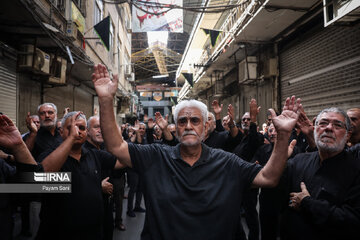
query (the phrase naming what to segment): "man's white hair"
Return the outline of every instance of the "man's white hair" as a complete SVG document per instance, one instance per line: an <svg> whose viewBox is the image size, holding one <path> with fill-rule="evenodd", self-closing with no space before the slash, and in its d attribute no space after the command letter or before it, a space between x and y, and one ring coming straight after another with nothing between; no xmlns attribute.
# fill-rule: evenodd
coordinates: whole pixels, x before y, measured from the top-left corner
<svg viewBox="0 0 360 240"><path fill-rule="evenodd" d="M203 103L197 100L192 99L190 100L184 100L177 104L174 111L174 120L177 127L177 125L178 115L181 110L186 107L191 107L199 109L201 113L203 120L203 124L204 126L207 120L208 111L207 106Z"/></svg>
<svg viewBox="0 0 360 240"><path fill-rule="evenodd" d="M56 115L57 113L57 108L55 104L51 103L42 103L44 104L40 104L37 109L38 114L41 107L49 105L50 106L54 109Z"/></svg>

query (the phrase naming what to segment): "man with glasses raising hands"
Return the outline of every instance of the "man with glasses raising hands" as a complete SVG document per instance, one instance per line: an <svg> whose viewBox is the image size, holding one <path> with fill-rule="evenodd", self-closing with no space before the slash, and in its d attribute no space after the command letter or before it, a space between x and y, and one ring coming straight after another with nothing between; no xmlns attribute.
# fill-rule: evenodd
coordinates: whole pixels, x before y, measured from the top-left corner
<svg viewBox="0 0 360 240"><path fill-rule="evenodd" d="M167 239L232 239L238 227L240 211L240 204L244 190L253 187L271 187L276 186L286 164L288 139L298 117L297 111L300 105L300 98L296 102L295 97L287 99L281 115L277 117L272 109L273 121L278 133L276 145L268 163L262 168L255 164L248 163L233 154L208 147L202 143L208 125L207 120L207 105L195 100L183 101L176 106L174 114L177 134L180 144L174 147L156 144L148 145L138 145L125 142L117 129L113 109L113 101L118 85L118 79L115 74L112 82L105 66L100 64L95 66L92 78L99 100L101 127L107 149L123 163L139 172L140 178L144 179L144 193L147 211L144 227L142 234L142 239Z"/></svg>
<svg viewBox="0 0 360 240"><path fill-rule="evenodd" d="M337 108L328 108L319 113L315 122L314 138L318 150L314 152L299 154L289 160L285 175L286 177L287 190L290 194L289 207L286 211L285 215L283 233L284 239L357 239L360 235L360 164L359 159L354 159L352 155L345 151L345 145L349 137L349 133L351 126L350 120L346 113L342 110Z"/></svg>

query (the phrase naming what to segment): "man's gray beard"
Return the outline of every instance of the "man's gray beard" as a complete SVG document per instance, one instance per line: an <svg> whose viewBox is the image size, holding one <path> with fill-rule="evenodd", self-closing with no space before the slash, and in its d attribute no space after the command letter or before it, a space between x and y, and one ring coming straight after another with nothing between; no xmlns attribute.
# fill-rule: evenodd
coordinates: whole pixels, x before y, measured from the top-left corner
<svg viewBox="0 0 360 240"><path fill-rule="evenodd" d="M346 143L347 137L347 132L346 134L342 140L341 139L340 143L334 146L329 146L325 143L320 140L321 136L320 135L320 139L317 135L315 130L314 134L314 138L317 148L320 150L331 153L336 152L342 151L344 148ZM324 132L323 134L325 134Z"/></svg>
<svg viewBox="0 0 360 240"><path fill-rule="evenodd" d="M190 143L181 141L181 137L183 136L184 136L185 130L183 134L180 138L178 135L177 137L178 141L185 146L190 147L195 146L199 144L202 144L200 143L204 140L205 136L205 131L203 131L200 137L199 141L198 141L194 143ZM193 131L189 131L187 132L191 132ZM194 133L198 136L196 133L196 132Z"/></svg>
<svg viewBox="0 0 360 240"><path fill-rule="evenodd" d="M55 117L52 124L50 125L45 126L44 123L44 121L40 121L40 127L46 128L47 129L51 129L55 127L56 127L57 117Z"/></svg>

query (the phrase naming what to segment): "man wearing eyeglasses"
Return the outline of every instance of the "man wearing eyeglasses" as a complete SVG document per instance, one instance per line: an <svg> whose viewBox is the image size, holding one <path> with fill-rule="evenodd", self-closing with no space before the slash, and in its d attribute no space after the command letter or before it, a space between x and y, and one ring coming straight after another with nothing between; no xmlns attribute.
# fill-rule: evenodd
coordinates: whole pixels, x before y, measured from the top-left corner
<svg viewBox="0 0 360 240"><path fill-rule="evenodd" d="M300 105L300 99L296 100L294 96L286 100L282 114L277 117L272 109L273 121L278 133L277 143L267 165L263 168L256 164L252 164L244 161L235 155L221 150L210 148L202 143L208 126L206 105L196 100L182 101L176 107L174 113L177 134L180 144L174 147L156 144L148 145L138 145L125 142L116 130L116 122L113 110L113 101L118 85L118 79L116 75L111 79L105 66L100 64L95 66L92 78L99 99L101 118L101 127L107 149L126 165L135 169L143 180L145 184L144 191L147 211L141 239L176 239L224 239L229 240L233 239L238 228L240 213L240 204L244 190L253 187L275 187L286 164L287 154L287 143L292 129L295 125L298 117L297 111Z"/></svg>
<svg viewBox="0 0 360 240"><path fill-rule="evenodd" d="M349 132L351 127L350 120L346 113L342 110L337 108L329 108L320 112L315 121L314 137L317 148L315 152L300 154L289 160L286 173L284 178L287 185L287 190L290 194L289 203L289 207L286 211L282 233L285 239L357 239L360 234L360 162L354 158L349 152L345 151L345 145L349 137Z"/></svg>

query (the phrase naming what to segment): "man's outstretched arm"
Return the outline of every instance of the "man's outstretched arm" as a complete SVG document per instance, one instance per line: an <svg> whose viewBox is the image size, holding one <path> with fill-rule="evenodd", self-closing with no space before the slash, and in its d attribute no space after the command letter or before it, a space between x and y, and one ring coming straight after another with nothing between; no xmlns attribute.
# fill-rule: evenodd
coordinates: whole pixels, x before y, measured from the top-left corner
<svg viewBox="0 0 360 240"><path fill-rule="evenodd" d="M108 151L114 155L125 165L130 167L132 166L127 142L122 140L123 139L118 129L116 122L113 105L114 97L118 87L118 76L114 74L113 81L111 80L108 72L105 66L100 64L94 66L94 72L92 75L92 80L98 97L100 108L100 121L101 129L105 142L106 147Z"/></svg>
<svg viewBox="0 0 360 240"><path fill-rule="evenodd" d="M291 132L295 125L297 121L299 113L298 111L301 106L300 99L295 100L295 96L290 97L292 98L287 98L284 105L281 115L277 116L276 115L273 109L269 109L272 115L273 123L276 129L277 133L277 139L274 145L274 148L269 160L262 170L258 173L254 180L252 184L253 187L275 187L278 183L283 171L285 167L288 156L288 142Z"/></svg>
<svg viewBox="0 0 360 240"><path fill-rule="evenodd" d="M14 156L16 161L20 163L35 165L37 165L29 150L22 139L20 133L16 127L10 119L5 115L0 115L0 146L4 147L10 150Z"/></svg>

